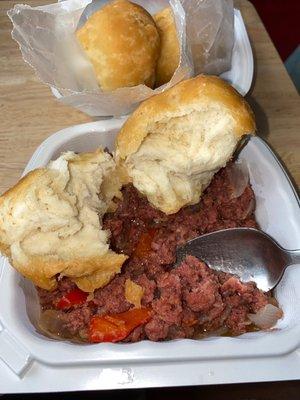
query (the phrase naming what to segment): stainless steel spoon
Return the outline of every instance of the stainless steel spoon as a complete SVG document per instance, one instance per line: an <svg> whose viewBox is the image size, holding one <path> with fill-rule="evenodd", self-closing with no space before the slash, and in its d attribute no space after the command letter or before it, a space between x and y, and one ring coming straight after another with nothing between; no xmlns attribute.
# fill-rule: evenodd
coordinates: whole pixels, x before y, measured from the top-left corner
<svg viewBox="0 0 300 400"><path fill-rule="evenodd" d="M258 285L256 286L264 291L269 291L277 285L281 278L286 268L290 265L300 263L300 250L288 250L284 249L271 238L270 236L263 232L252 228L234 228L232 229L226 229L203 235L192 240L177 249L177 265L188 255L192 255L202 260L212 269L237 275L244 282L253 281Z"/></svg>

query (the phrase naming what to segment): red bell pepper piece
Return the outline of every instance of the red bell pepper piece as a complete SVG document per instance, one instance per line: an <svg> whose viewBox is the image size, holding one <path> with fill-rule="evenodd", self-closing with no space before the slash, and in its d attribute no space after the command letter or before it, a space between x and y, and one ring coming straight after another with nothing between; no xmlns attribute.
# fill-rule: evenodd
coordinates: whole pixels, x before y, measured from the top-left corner
<svg viewBox="0 0 300 400"><path fill-rule="evenodd" d="M75 288L61 298L60 298L56 304L56 308L64 310L64 309L68 309L74 306L75 305L79 305L83 304L86 300L88 296L88 293L84 292L81 290L77 288Z"/></svg>
<svg viewBox="0 0 300 400"><path fill-rule="evenodd" d="M98 316L97 315L92 317L90 322L89 329L89 341L93 343L108 342L116 342L120 341L124 339L137 327L148 322L151 317L151 310L146 308L135 308L123 313L110 315Z"/></svg>

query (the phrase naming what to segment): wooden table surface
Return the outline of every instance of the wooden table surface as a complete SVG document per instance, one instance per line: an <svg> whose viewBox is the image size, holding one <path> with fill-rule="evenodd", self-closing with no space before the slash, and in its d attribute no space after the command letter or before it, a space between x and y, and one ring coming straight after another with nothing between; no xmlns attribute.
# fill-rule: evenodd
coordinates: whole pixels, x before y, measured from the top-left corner
<svg viewBox="0 0 300 400"><path fill-rule="evenodd" d="M12 24L5 13L18 1L6 1L0 0L0 107L1 112L0 135L0 194L16 182L34 150L45 138L62 128L81 123L88 122L91 118L80 112L58 102L52 95L48 87L40 82L30 67L23 62L17 43L12 40L10 34ZM300 185L300 106L299 96L289 77L281 60L253 6L246 0L236 0L236 7L240 8L245 21L252 45L255 59L255 75L251 93L247 97L256 114L259 135L266 139L283 161L297 184ZM30 0L25 2L31 5L40 5L52 2L51 0Z"/></svg>

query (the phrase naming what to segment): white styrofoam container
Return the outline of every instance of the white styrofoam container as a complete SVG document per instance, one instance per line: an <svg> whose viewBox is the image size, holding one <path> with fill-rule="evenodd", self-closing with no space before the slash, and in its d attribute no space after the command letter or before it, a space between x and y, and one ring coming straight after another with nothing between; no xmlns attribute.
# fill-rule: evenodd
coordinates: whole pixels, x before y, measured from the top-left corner
<svg viewBox="0 0 300 400"><path fill-rule="evenodd" d="M246 361L250 364L254 361L271 360L286 359L287 355L299 354L300 336L300 269L295 266L289 267L277 289L276 295L285 313L284 319L279 322L278 329L271 332L248 333L235 338L227 337L212 337L199 341L187 339L156 343L148 341L130 344L115 344L107 343L91 345L83 345L49 339L36 332L27 315L25 303L32 299L24 296L33 285L24 279L11 267L6 259L0 258L0 394L6 383L1 377L11 374L23 382L22 391L73 390L131 387L188 385L216 383L224 383L259 380L256 369L234 372L233 366ZM270 234L284 247L291 249L300 247L300 223L299 200L286 174L277 159L266 144L260 138L252 138L238 156L246 162L257 201L256 217L263 230ZM94 150L99 145L112 148L115 136L126 118L121 118L89 123L67 128L51 136L41 144L33 155L24 172L47 164L49 160L56 158L62 151L71 150L78 152ZM49 382L45 379L34 386L39 372L49 369L54 377L57 371L57 381ZM190 370L196 367L203 370L205 365L213 365L209 373L201 372L201 380ZM85 371L97 370L98 378L86 378ZM271 367L268 377L278 379L278 371ZM226 371L222 377L214 372L226 365ZM77 374L76 380L71 382L68 378L70 370ZM300 356L298 374L294 367L290 375L300 377ZM10 383L8 387L10 392L14 392L14 386Z"/></svg>
<svg viewBox="0 0 300 400"><path fill-rule="evenodd" d="M254 66L252 50L242 16L239 10L234 9L234 45L232 53L232 62L231 69L221 74L220 76L231 84L241 95L245 96L250 89L252 83ZM59 99L62 97L59 91L55 88L51 87L52 92L55 97Z"/></svg>

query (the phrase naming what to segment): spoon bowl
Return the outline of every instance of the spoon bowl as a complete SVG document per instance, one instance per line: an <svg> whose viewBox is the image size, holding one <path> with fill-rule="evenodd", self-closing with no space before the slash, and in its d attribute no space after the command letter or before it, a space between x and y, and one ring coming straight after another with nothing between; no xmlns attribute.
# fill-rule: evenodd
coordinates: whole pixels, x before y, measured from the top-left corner
<svg viewBox="0 0 300 400"><path fill-rule="evenodd" d="M177 256L176 266L188 255L194 256L205 262L209 267L215 270L237 275L241 281L245 282L254 281L258 288L266 292L274 288L280 280L287 266L294 264L300 263L300 250L287 250L282 248L275 240L265 233L259 230L251 228L233 228L231 229L226 229L203 235L189 241L184 245L178 248L176 252Z"/></svg>

